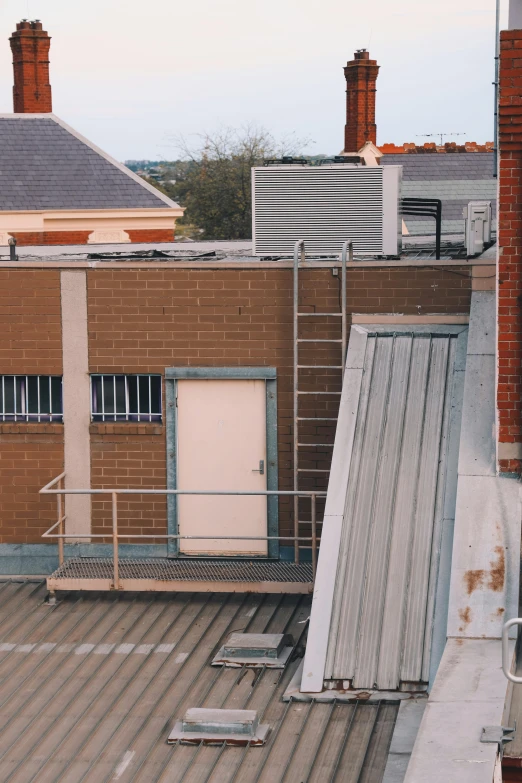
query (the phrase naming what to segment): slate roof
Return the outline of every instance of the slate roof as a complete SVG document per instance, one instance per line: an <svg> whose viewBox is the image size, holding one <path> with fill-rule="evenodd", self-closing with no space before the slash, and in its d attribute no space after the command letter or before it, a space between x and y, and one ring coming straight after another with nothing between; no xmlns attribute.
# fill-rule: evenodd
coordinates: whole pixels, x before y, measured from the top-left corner
<svg viewBox="0 0 522 783"><path fill-rule="evenodd" d="M158 191L151 190L134 174L80 137L53 115L10 115L0 117L0 211L120 209L163 208L177 208L176 204Z"/></svg>
<svg viewBox="0 0 522 783"><path fill-rule="evenodd" d="M440 198L442 202L443 233L464 233L464 225L462 211L469 201L479 201L486 200L492 202L495 226L497 181L493 176L494 157L493 153L443 153L421 154L385 154L381 160L382 165L403 165L403 197L416 197ZM411 234L434 233L434 222L424 218L405 216L405 222Z"/></svg>

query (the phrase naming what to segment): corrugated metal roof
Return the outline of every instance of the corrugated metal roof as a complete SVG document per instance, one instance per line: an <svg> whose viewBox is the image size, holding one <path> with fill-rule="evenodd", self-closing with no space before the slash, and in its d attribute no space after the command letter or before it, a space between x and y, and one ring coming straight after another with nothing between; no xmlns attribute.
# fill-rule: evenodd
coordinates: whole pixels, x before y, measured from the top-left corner
<svg viewBox="0 0 522 783"><path fill-rule="evenodd" d="M462 388L462 372L456 372L457 335L425 331L399 334L373 333L368 326L364 367L348 486L326 663L325 679L352 680L353 688L397 689L401 682L428 682L432 624L443 521L455 514L447 502L446 477L450 445L461 427L457 387ZM452 450L452 472L456 473L456 453Z"/></svg>
<svg viewBox="0 0 522 783"><path fill-rule="evenodd" d="M224 783L256 781L298 783L306 781L381 781L398 710L398 704L283 703L282 696L301 659L296 656L284 671L213 668L209 662L231 631L291 633L301 646L311 599L300 596L197 594L66 594L54 608L45 604L45 583L1 583L0 589L0 778L3 782L74 783L180 781ZM272 728L265 748L168 746L166 740L174 723L189 707L255 709Z"/></svg>

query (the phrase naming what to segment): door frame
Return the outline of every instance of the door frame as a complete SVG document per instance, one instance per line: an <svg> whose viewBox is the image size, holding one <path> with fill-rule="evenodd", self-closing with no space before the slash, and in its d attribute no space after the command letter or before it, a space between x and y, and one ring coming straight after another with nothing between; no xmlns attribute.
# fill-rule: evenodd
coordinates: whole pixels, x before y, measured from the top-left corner
<svg viewBox="0 0 522 783"><path fill-rule="evenodd" d="M179 380L264 380L266 389L266 462L267 490L278 491L278 448L277 425L277 370L272 367L167 367L165 371L167 489L177 489L177 443L178 435L177 384ZM279 536L278 496L267 496L267 536ZM169 535L179 535L177 495L167 495L167 531ZM179 539L167 539L167 553L169 557L180 557ZM279 558L279 540L268 541L268 558ZM233 559L244 557L239 555Z"/></svg>

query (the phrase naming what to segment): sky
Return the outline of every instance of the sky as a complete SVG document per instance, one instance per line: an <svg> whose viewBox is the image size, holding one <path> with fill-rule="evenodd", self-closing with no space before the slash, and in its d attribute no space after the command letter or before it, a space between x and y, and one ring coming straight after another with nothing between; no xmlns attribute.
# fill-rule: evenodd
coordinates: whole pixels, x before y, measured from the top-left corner
<svg viewBox="0 0 522 783"><path fill-rule="evenodd" d="M51 78L54 112L77 130L118 159L174 159L180 155L175 140L182 136L195 146L200 133L252 125L269 130L277 139L293 135L307 141L302 151L311 154L336 154L342 149L345 117L345 82L342 68L358 48L366 48L381 67L377 85L377 115L378 143L433 141L429 134L445 133L445 140L484 142L493 138L493 105L495 0L364 0L187 0L88 0L1 0L0 11L0 113L12 111L12 63L8 39L20 18L40 19L51 36ZM505 28L508 0L501 0L502 24Z"/></svg>

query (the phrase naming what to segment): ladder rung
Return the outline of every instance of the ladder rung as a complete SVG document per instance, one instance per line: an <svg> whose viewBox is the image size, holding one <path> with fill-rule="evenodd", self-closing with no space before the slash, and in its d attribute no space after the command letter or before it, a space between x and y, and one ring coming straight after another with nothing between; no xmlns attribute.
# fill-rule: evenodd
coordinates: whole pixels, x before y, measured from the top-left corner
<svg viewBox="0 0 522 783"><path fill-rule="evenodd" d="M322 316L335 317L342 317L342 313L337 312L333 313L323 312L318 313L316 312L311 312L309 313L297 313L298 318L299 317L318 317Z"/></svg>
<svg viewBox="0 0 522 783"><path fill-rule="evenodd" d="M297 365L297 369L342 369L342 365Z"/></svg>
<svg viewBox="0 0 522 783"><path fill-rule="evenodd" d="M340 391L329 391L325 392L321 391L297 391L297 395L340 395L343 393Z"/></svg>
<svg viewBox="0 0 522 783"><path fill-rule="evenodd" d="M341 339L304 339L300 338L296 341L299 343L341 343L344 341Z"/></svg>
<svg viewBox="0 0 522 783"><path fill-rule="evenodd" d="M297 446L304 447L332 447L335 445L332 443L304 443L298 442Z"/></svg>
<svg viewBox="0 0 522 783"><path fill-rule="evenodd" d="M310 525L312 524L311 520L299 520L298 523L300 525ZM318 525L322 525L324 521L320 520L316 520L316 524Z"/></svg>
<svg viewBox="0 0 522 783"><path fill-rule="evenodd" d="M320 469L312 468L306 469L302 468L298 468L298 472L305 473L330 473L330 469Z"/></svg>
<svg viewBox="0 0 522 783"><path fill-rule="evenodd" d="M337 422L338 420L337 418L327 417L297 417L297 421L333 421Z"/></svg>

